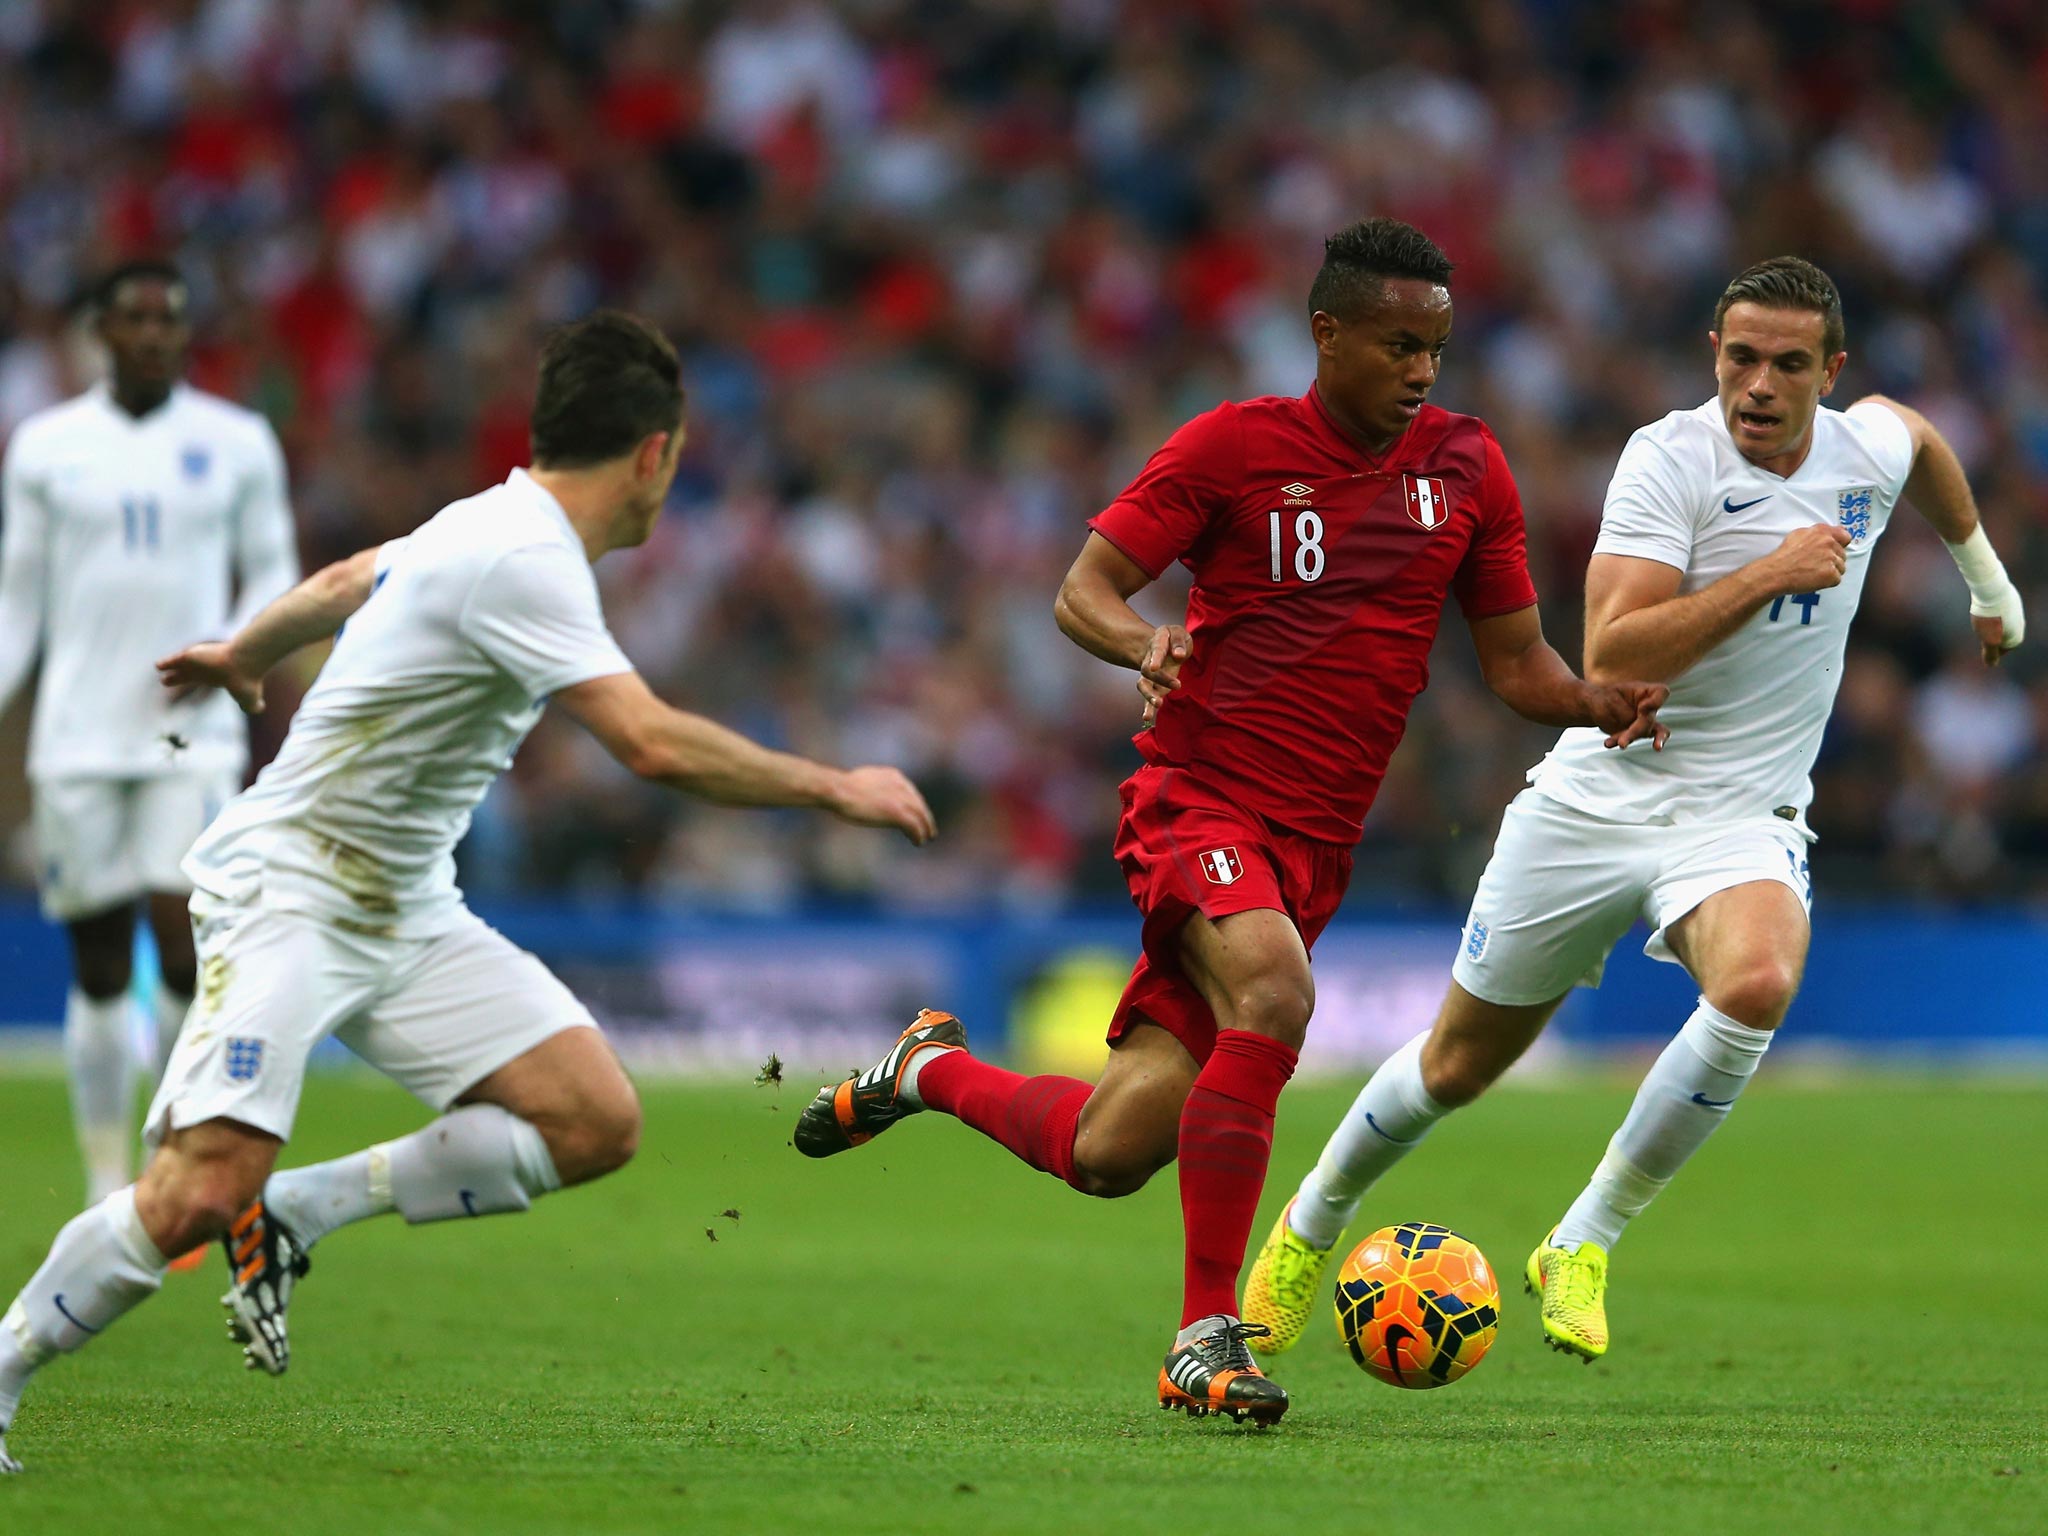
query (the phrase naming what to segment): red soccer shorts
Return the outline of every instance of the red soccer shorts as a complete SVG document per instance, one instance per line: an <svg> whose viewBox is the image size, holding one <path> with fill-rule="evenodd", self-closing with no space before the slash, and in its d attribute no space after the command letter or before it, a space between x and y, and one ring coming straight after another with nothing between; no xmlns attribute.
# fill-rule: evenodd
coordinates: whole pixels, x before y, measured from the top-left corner
<svg viewBox="0 0 2048 1536"><path fill-rule="evenodd" d="M1181 927L1197 912L1211 921L1249 910L1274 909L1287 914L1310 949L1340 904L1353 865L1351 847L1294 834L1200 783L1185 769L1147 764L1121 786L1123 813L1113 848L1143 919L1143 950L1112 1019L1107 1037L1113 1044L1138 1017L1172 1032L1199 1064L1208 1060L1218 1029L1210 1008L1181 970L1178 949Z"/></svg>

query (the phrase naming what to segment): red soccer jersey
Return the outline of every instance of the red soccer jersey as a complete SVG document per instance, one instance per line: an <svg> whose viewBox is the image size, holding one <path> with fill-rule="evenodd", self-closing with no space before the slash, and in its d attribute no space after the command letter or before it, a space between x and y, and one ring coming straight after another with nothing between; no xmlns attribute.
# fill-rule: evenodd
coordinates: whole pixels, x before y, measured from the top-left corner
<svg viewBox="0 0 2048 1536"><path fill-rule="evenodd" d="M1313 387L1301 398L1270 397L1221 405L1185 424L1155 453L1135 481L1089 525L1155 577L1177 558L1194 573L1188 611L1192 653L1153 727L1134 738L1147 761L1188 767L1280 825L1328 842L1354 842L1428 673L1427 662L1447 592L1455 592L1468 620L1499 615L1534 604L1519 495L1495 438L1480 420L1428 406L1378 461L1335 425Z"/></svg>

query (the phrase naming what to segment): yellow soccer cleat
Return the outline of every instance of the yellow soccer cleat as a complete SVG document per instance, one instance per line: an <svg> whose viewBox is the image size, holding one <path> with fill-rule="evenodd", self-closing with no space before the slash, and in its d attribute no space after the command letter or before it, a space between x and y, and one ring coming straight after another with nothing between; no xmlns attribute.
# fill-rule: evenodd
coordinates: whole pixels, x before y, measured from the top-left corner
<svg viewBox="0 0 2048 1536"><path fill-rule="evenodd" d="M1608 1348L1609 1337L1604 1304L1609 1260L1607 1250L1596 1244L1583 1241L1573 1253L1553 1246L1554 1230L1530 1256L1525 1271L1525 1290L1541 1296L1541 1322L1546 1341L1554 1349L1579 1356L1587 1364L1603 1355Z"/></svg>
<svg viewBox="0 0 2048 1536"><path fill-rule="evenodd" d="M1245 1286L1241 1314L1247 1322L1261 1324L1271 1330L1268 1336L1252 1338L1251 1347L1260 1354L1277 1354L1292 1348L1304 1332L1319 1290L1321 1276L1335 1246L1318 1250L1290 1229L1288 1219L1294 1201L1289 1200L1257 1256Z"/></svg>

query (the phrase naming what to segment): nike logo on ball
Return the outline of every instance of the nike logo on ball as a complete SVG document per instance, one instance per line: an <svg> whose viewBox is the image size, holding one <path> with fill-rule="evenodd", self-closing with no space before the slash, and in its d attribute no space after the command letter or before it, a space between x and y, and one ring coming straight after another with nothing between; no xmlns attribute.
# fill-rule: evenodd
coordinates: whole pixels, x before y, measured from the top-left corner
<svg viewBox="0 0 2048 1536"><path fill-rule="evenodd" d="M1770 499L1770 494L1738 504L1724 497L1723 506L1724 512L1732 514L1742 511L1759 504L1764 500Z"/></svg>

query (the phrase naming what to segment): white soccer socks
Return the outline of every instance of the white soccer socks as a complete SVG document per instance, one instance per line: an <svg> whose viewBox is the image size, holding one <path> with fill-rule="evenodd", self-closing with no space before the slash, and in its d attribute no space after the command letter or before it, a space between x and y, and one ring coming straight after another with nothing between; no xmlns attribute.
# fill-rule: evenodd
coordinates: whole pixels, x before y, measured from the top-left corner
<svg viewBox="0 0 2048 1536"><path fill-rule="evenodd" d="M70 1221L58 1234L47 1257L0 1320L0 1434L11 1424L23 1390L33 1372L57 1354L76 1351L159 1288L166 1263L137 1218L133 1186L120 1189Z"/></svg>
<svg viewBox="0 0 2048 1536"><path fill-rule="evenodd" d="M386 1154L388 1186L396 1208L410 1224L528 1209L533 1197L560 1189L561 1181L543 1137L533 1125L496 1105L478 1104L457 1109L418 1132L371 1150L373 1183L378 1150Z"/></svg>
<svg viewBox="0 0 2048 1536"><path fill-rule="evenodd" d="M1702 997L1696 1010L1653 1065L1590 1182L1559 1224L1552 1242L1568 1251L1589 1240L1611 1251L1629 1220L1641 1212L1724 1120L1770 1044L1774 1031L1749 1028L1715 1009Z"/></svg>
<svg viewBox="0 0 2048 1536"><path fill-rule="evenodd" d="M275 1173L265 1187L264 1202L304 1248L341 1226L396 1209L411 1223L527 1210L535 1197L561 1188L561 1181L543 1137L533 1125L496 1105L478 1104L455 1109L416 1133L333 1161Z"/></svg>
<svg viewBox="0 0 2048 1536"><path fill-rule="evenodd" d="M388 1143L326 1162L272 1173L261 1196L267 1211L282 1223L302 1250L307 1249L335 1228L394 1210L388 1171Z"/></svg>
<svg viewBox="0 0 2048 1536"><path fill-rule="evenodd" d="M92 999L74 985L69 992L64 1023L64 1044L76 1135L85 1166L89 1204L96 1204L132 1181L131 1149L135 1136L134 1091L137 1067L130 1031L130 1002L127 992L103 1001Z"/></svg>
<svg viewBox="0 0 2048 1536"><path fill-rule="evenodd" d="M1318 1162L1304 1180L1291 1208L1289 1226L1300 1238L1320 1249L1330 1248L1354 1217L1366 1191L1421 1140L1431 1126L1450 1111L1431 1097L1424 1087L1420 1061L1430 1031L1424 1030L1388 1058L1366 1084L1327 1143Z"/></svg>

